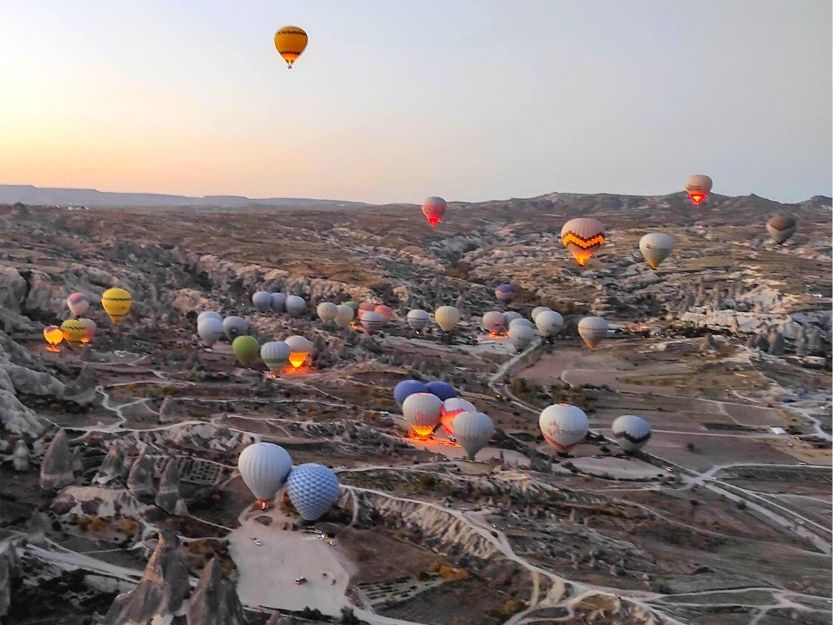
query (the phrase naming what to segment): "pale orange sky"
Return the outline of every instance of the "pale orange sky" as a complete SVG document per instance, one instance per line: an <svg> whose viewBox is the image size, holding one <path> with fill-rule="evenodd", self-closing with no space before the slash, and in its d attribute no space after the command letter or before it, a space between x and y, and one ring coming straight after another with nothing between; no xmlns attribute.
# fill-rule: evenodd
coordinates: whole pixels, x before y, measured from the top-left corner
<svg viewBox="0 0 833 625"><path fill-rule="evenodd" d="M526 0L522 4L496 0L357 0L348 4L323 0L252 1L208 0L177 5L161 0L117 4L100 0L7 0L0 4L0 85L0 183L200 195L300 196L383 202L418 201L432 193L465 201L557 192L673 193L691 172L709 173L721 194L756 193L785 201L831 192L831 3L827 0L705 0L694 2L650 0ZM271 47L273 30L286 23L302 24L310 34L310 46L291 73Z"/></svg>

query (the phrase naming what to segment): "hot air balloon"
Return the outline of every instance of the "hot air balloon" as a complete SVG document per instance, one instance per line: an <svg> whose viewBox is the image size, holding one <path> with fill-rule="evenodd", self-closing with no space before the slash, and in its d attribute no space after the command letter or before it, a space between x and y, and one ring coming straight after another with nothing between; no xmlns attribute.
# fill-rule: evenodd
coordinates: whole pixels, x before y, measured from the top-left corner
<svg viewBox="0 0 833 625"><path fill-rule="evenodd" d="M510 321L508 328L511 330L512 327L521 326L525 326L531 328L529 329L534 329L535 326L533 324L530 320L523 318L515 318Z"/></svg>
<svg viewBox="0 0 833 625"><path fill-rule="evenodd" d="M302 314L306 308L306 303L304 299L295 295L287 295L285 302L286 312L292 317L296 317Z"/></svg>
<svg viewBox="0 0 833 625"><path fill-rule="evenodd" d="M338 304L335 320L336 325L341 328L347 328L354 319L355 312L353 308L346 304Z"/></svg>
<svg viewBox="0 0 833 625"><path fill-rule="evenodd" d="M85 328L84 333L84 337L81 342L85 344L91 343L95 337L96 332L97 328L97 324L91 319L87 318L82 318L78 320Z"/></svg>
<svg viewBox="0 0 833 625"><path fill-rule="evenodd" d="M638 416L632 415L622 415L614 420L612 424L613 435L620 447L627 453L632 453L638 451L647 443L651 436L651 426L646 420Z"/></svg>
<svg viewBox="0 0 833 625"><path fill-rule="evenodd" d="M202 321L207 318L213 318L218 320L222 323L223 318L221 314L217 312L213 311L203 311L198 314L197 321L197 325Z"/></svg>
<svg viewBox="0 0 833 625"><path fill-rule="evenodd" d="M521 314L515 311L508 311L503 313L504 322L508 330L508 328L512 321L523 318Z"/></svg>
<svg viewBox="0 0 833 625"><path fill-rule="evenodd" d="M258 504L264 510L283 484L292 469L292 462L289 454L281 447L271 443L259 442L248 446L241 453L238 460L238 469L244 482L257 499Z"/></svg>
<svg viewBox="0 0 833 625"><path fill-rule="evenodd" d="M248 330L248 322L244 319L238 316L229 316L223 319L222 323L224 331L228 339L231 340L246 333Z"/></svg>
<svg viewBox="0 0 833 625"><path fill-rule="evenodd" d="M532 327L525 325L516 325L509 328L508 335L513 346L519 353L532 344L536 336L536 334Z"/></svg>
<svg viewBox="0 0 833 625"><path fill-rule="evenodd" d="M86 325L79 320L75 319L67 319L62 323L61 328L65 342L72 346L76 346L82 343L86 336Z"/></svg>
<svg viewBox="0 0 833 625"><path fill-rule="evenodd" d="M197 326L197 334L203 342L206 347L211 347L222 337L225 332L223 320L213 317L206 317L198 321Z"/></svg>
<svg viewBox="0 0 833 625"><path fill-rule="evenodd" d="M354 300L350 300L344 303L348 306L353 310L355 314L359 307L359 303Z"/></svg>
<svg viewBox="0 0 833 625"><path fill-rule="evenodd" d="M568 248L579 266L585 266L597 249L601 247L605 241L604 227L598 220L591 218L574 218L565 223L561 231L561 239L564 246Z"/></svg>
<svg viewBox="0 0 833 625"><path fill-rule="evenodd" d="M280 292L272 292L271 295L271 307L274 312L284 312L286 307L286 301L287 297L284 293Z"/></svg>
<svg viewBox="0 0 833 625"><path fill-rule="evenodd" d="M558 334L562 328L564 323L562 315L557 312L547 309L549 310L541 311L535 318L535 323L537 328L542 335L546 337L552 337Z"/></svg>
<svg viewBox="0 0 833 625"><path fill-rule="evenodd" d="M435 394L424 392L417 392L408 396L402 404L402 411L412 433L421 438L425 438L431 435L440 418L440 412L443 403Z"/></svg>
<svg viewBox="0 0 833 625"><path fill-rule="evenodd" d="M393 318L394 314L394 310L386 305L380 304L374 308L374 312L381 315L384 319L385 323L389 322Z"/></svg>
<svg viewBox="0 0 833 625"><path fill-rule="evenodd" d="M306 48L308 41L308 36L304 30L296 26L289 25L281 28L274 34L274 44L277 51L287 64L289 69L292 69L293 65Z"/></svg>
<svg viewBox="0 0 833 625"><path fill-rule="evenodd" d="M60 350L59 346L64 337L63 333L60 327L53 325L51 325L44 328L43 335L48 345L46 350L53 352L59 352Z"/></svg>
<svg viewBox="0 0 833 625"><path fill-rule="evenodd" d="M592 351L607 335L609 327L607 321L602 318L590 316L582 318L578 324L578 332L585 343Z"/></svg>
<svg viewBox="0 0 833 625"><path fill-rule="evenodd" d="M400 407L407 397L415 393L428 393L428 390L425 384L417 380L409 379L398 382L393 390L393 398Z"/></svg>
<svg viewBox="0 0 833 625"><path fill-rule="evenodd" d="M289 337L284 341L290 349L288 359L293 368L297 369L303 365L309 357L314 348L313 342L300 335L294 335Z"/></svg>
<svg viewBox="0 0 833 625"><path fill-rule="evenodd" d="M271 341L264 344L260 349L260 356L262 361L273 374L277 374L288 360L290 353L290 348L284 341Z"/></svg>
<svg viewBox="0 0 833 625"><path fill-rule="evenodd" d="M495 431L494 423L485 413L474 411L468 411L457 415L453 421L453 430L455 439L465 451L467 456L473 460L477 452L481 450L489 442Z"/></svg>
<svg viewBox="0 0 833 625"><path fill-rule="evenodd" d="M124 289L115 287L108 289L102 294L101 301L103 308L110 318L115 326L127 315L131 308L132 304L132 298L129 292Z"/></svg>
<svg viewBox="0 0 833 625"><path fill-rule="evenodd" d="M687 179L685 188L692 203L698 206L707 199L713 184L712 179L708 176L699 174L697 175L692 175Z"/></svg>
<svg viewBox="0 0 833 625"><path fill-rule="evenodd" d="M416 331L424 329L429 322L430 318L428 312L420 309L415 309L408 312L407 317L407 322L410 328Z"/></svg>
<svg viewBox="0 0 833 625"><path fill-rule="evenodd" d="M373 302L366 301L359 304L357 311L362 311L366 312L373 311L377 305L377 304Z"/></svg>
<svg viewBox="0 0 833 625"><path fill-rule="evenodd" d="M505 304L511 303L516 295L515 288L512 284L505 283L498 286L495 290L495 296L498 302Z"/></svg>
<svg viewBox="0 0 833 625"><path fill-rule="evenodd" d="M258 356L260 348L259 344L256 338L248 335L243 335L235 338L232 343L232 350L237 360L242 366L247 367L254 363Z"/></svg>
<svg viewBox="0 0 833 625"><path fill-rule="evenodd" d="M323 302L317 305L316 311L321 321L326 323L335 321L338 311L338 306L331 302Z"/></svg>
<svg viewBox="0 0 833 625"><path fill-rule="evenodd" d="M423 201L422 207L422 211L426 219L432 228L436 226L442 219L447 209L447 203L442 197L432 196Z"/></svg>
<svg viewBox="0 0 833 625"><path fill-rule="evenodd" d="M797 220L793 215L779 214L773 217L767 222L766 227L767 231L773 240L780 244L785 243L788 239L792 237L797 230Z"/></svg>
<svg viewBox="0 0 833 625"><path fill-rule="evenodd" d="M441 409L440 424L446 434L450 439L454 440L453 420L456 416L464 412L477 412L476 407L470 402L464 399L457 397L451 397L443 402Z"/></svg>
<svg viewBox="0 0 833 625"><path fill-rule="evenodd" d="M434 380L429 382L425 385L428 392L437 396L440 400L444 401L448 399L456 397L457 393L453 386L441 380Z"/></svg>
<svg viewBox="0 0 833 625"><path fill-rule="evenodd" d="M461 318L460 310L452 306L441 306L435 310L435 320L441 329L446 332L452 331L458 324Z"/></svg>
<svg viewBox="0 0 833 625"><path fill-rule="evenodd" d="M315 521L325 514L339 498L339 482L335 473L324 465L312 463L306 463L293 468L286 482L286 491L290 501L305 521Z"/></svg>
<svg viewBox="0 0 833 625"><path fill-rule="evenodd" d="M80 292L73 292L67 297L66 302L69 310L72 315L76 317L79 317L85 314L89 308L90 304L88 297L84 294Z"/></svg>
<svg viewBox="0 0 833 625"><path fill-rule="evenodd" d="M652 269L656 269L672 252L674 245L674 238L670 235L665 233L655 232L644 235L640 240L639 247L641 252L647 263Z"/></svg>
<svg viewBox="0 0 833 625"><path fill-rule="evenodd" d="M373 335L383 327L385 323L384 317L380 314L374 311L362 311L363 313L360 318L360 323L365 332L369 335Z"/></svg>
<svg viewBox="0 0 833 625"><path fill-rule="evenodd" d="M539 426L546 441L559 452L566 453L586 438L588 430L588 420L586 415L582 410L575 406L567 404L555 404L549 406L542 411L539 418Z"/></svg>
<svg viewBox="0 0 833 625"><path fill-rule="evenodd" d="M533 322L537 323L537 316L542 312L549 310L552 310L548 307L543 306L540 306L533 308L530 315L533 321Z"/></svg>
<svg viewBox="0 0 833 625"><path fill-rule="evenodd" d="M503 313L496 311L487 311L482 318L482 328L493 335L501 335L505 333L506 323Z"/></svg>
<svg viewBox="0 0 833 625"><path fill-rule="evenodd" d="M268 312L271 308L271 303L272 299L270 293L265 291L257 291L252 296L252 303L257 311L263 313Z"/></svg>

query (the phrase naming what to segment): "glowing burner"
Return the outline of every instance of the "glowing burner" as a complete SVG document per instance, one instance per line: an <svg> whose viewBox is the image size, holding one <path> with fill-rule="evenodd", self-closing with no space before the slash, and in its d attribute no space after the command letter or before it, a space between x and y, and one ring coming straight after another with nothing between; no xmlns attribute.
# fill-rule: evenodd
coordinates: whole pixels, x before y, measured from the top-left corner
<svg viewBox="0 0 833 625"><path fill-rule="evenodd" d="M435 227L440 221L442 217L435 215L427 215L426 218L431 227Z"/></svg>
<svg viewBox="0 0 833 625"><path fill-rule="evenodd" d="M431 438L434 430L434 426L412 426L410 433L411 438L418 440L425 440Z"/></svg>
<svg viewBox="0 0 833 625"><path fill-rule="evenodd" d="M256 504L260 510L266 510L270 508L271 507L269 501L265 499L257 499Z"/></svg>
<svg viewBox="0 0 833 625"><path fill-rule="evenodd" d="M293 368L297 369L301 367L305 362L309 356L309 352L290 352L288 359Z"/></svg>
<svg viewBox="0 0 833 625"><path fill-rule="evenodd" d="M281 372L281 376L300 376L305 375L313 371L313 368L308 365L304 364L296 368L292 364L285 366ZM275 380L277 377L275 374Z"/></svg>
<svg viewBox="0 0 833 625"><path fill-rule="evenodd" d="M593 250L585 250L573 249L572 253L575 260L579 266L584 267L588 263L591 258L593 254Z"/></svg>
<svg viewBox="0 0 833 625"><path fill-rule="evenodd" d="M508 334L504 332L499 332L491 331L487 334L490 339L497 340L505 338L509 335Z"/></svg>
<svg viewBox="0 0 833 625"><path fill-rule="evenodd" d="M689 198L694 205L699 205L707 199L708 194L704 192L694 191L688 193Z"/></svg>

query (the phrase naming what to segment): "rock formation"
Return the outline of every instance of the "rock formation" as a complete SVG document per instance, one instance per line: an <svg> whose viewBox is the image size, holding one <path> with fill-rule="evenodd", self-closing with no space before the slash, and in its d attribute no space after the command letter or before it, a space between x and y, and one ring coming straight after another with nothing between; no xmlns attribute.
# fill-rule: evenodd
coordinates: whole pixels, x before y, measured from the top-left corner
<svg viewBox="0 0 833 625"><path fill-rule="evenodd" d="M140 582L134 590L118 596L103 620L103 625L145 625L150 622L168 622L172 616L179 612L190 589L188 573L177 551L178 541L174 534L166 531L160 534L158 543L146 566Z"/></svg>
<svg viewBox="0 0 833 625"><path fill-rule="evenodd" d="M23 405L12 392L0 389L0 422L5 430L13 434L21 435L26 434L33 436L39 436L44 432L44 427L41 421L34 411Z"/></svg>
<svg viewBox="0 0 833 625"><path fill-rule="evenodd" d="M245 616L233 582L224 577L219 560L215 557L206 565L192 594L187 613L187 625L246 625Z"/></svg>
<svg viewBox="0 0 833 625"><path fill-rule="evenodd" d="M73 455L67 440L64 430L60 428L47 448L42 461L40 473L40 485L43 490L57 490L74 482Z"/></svg>
<svg viewBox="0 0 833 625"><path fill-rule="evenodd" d="M177 409L175 401L172 396L166 396L160 407L159 414L159 419L160 423L169 423L174 421L176 417Z"/></svg>
<svg viewBox="0 0 833 625"><path fill-rule="evenodd" d="M13 470L20 472L24 472L29 470L29 465L30 453L28 447L24 439L19 439L16 443L12 458Z"/></svg>
<svg viewBox="0 0 833 625"><path fill-rule="evenodd" d="M92 483L105 485L114 481L119 481L124 478L126 466L124 454L121 448L116 441L113 441L108 449L107 454L99 469L98 473Z"/></svg>
<svg viewBox="0 0 833 625"><path fill-rule="evenodd" d="M130 469L127 480L127 486L131 493L141 500L147 500L153 498L155 490L154 487L154 466L152 460L145 455L145 450L143 449L133 463Z"/></svg>
<svg viewBox="0 0 833 625"><path fill-rule="evenodd" d="M184 503L181 499L179 489L180 481L180 472L177 466L175 458L170 458L166 464L161 476L157 493L155 499L155 504L170 514L182 515L187 513Z"/></svg>

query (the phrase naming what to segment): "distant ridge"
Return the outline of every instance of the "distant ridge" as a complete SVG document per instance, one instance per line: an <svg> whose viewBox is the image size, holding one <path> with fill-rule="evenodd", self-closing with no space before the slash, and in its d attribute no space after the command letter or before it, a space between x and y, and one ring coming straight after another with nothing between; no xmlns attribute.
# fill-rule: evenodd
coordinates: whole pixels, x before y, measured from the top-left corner
<svg viewBox="0 0 833 625"><path fill-rule="evenodd" d="M335 200L307 198L262 198L254 199L242 196L220 195L200 197L146 193L101 192L95 189L39 188L32 185L0 185L0 204L13 204L19 202L29 205L66 206L70 204L80 206L108 208L170 208L185 207L218 208L275 207L297 208L301 207L354 208L368 206L365 203Z"/></svg>

